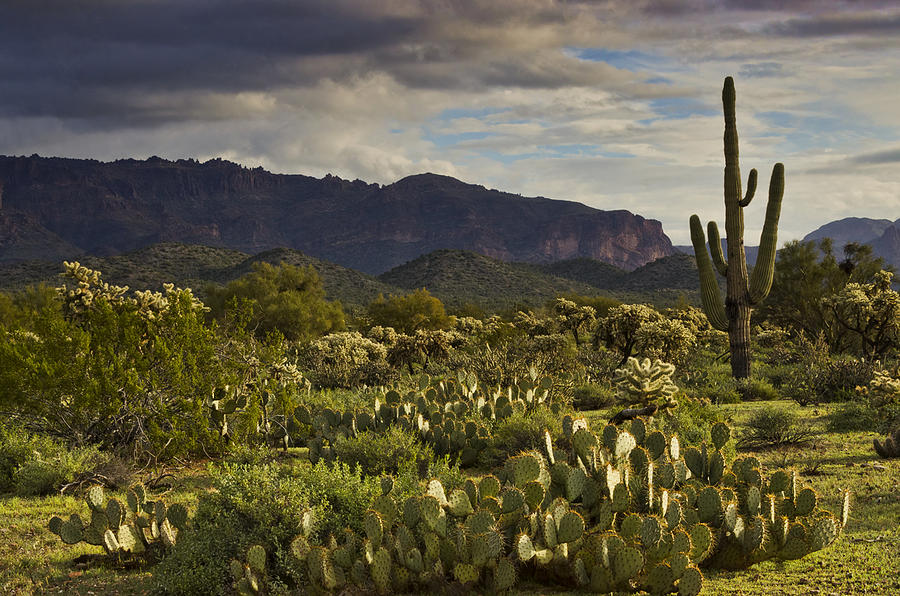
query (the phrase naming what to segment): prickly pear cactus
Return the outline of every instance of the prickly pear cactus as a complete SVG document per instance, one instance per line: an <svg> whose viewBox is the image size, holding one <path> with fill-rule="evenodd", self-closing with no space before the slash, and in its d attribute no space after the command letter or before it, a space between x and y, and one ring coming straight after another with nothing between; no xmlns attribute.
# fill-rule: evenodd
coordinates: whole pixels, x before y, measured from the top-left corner
<svg viewBox="0 0 900 596"><path fill-rule="evenodd" d="M340 437L353 437L363 432L382 432L395 425L417 434L420 440L432 447L436 454L452 456L463 467L474 466L490 443L494 424L520 412L526 412L544 404L556 412L560 412L561 404L551 399L552 378L530 375L510 387L490 389L479 387L474 377L460 372L457 379L433 379L423 374L419 380L419 389L402 395L398 389L386 390L375 402L371 410L341 411L325 408L316 412L304 405L297 406L290 425L292 431L289 441L309 447L309 459L315 464L319 459L332 460L331 445Z"/></svg>
<svg viewBox="0 0 900 596"><path fill-rule="evenodd" d="M479 593L510 590L522 579L587 591L693 595L701 593L704 568L742 569L768 559L794 559L831 545L849 520L850 495L846 493L839 515L820 510L818 494L798 485L797 474L778 471L768 476L757 459L746 456L726 463L723 451L732 434L725 423L711 427L711 443L683 450L677 438L654 429L646 420L636 419L621 428L608 424L598 437L586 425L573 419L566 423L568 451L555 448L549 436L544 438L546 453L530 450L511 457L497 473L448 491L438 479L429 480L419 494L397 501L387 480L363 519L364 537L350 531L315 545L303 533L284 549L306 583L297 588L310 593L334 593L349 590L373 591L381 594L430 591L433 586L450 584ZM248 570L253 571L248 554L247 562L233 562L235 586L240 593L256 594L265 589L261 573L252 572L259 586L253 592Z"/></svg>
<svg viewBox="0 0 900 596"><path fill-rule="evenodd" d="M176 504L168 507L161 501L148 500L143 485L137 484L127 490L125 503L115 498L106 498L102 486L90 487L85 497L90 513L90 520L84 520L76 513L71 515L67 521L57 516L50 519L48 526L51 532L58 535L66 544L75 544L80 542L103 547L107 553L118 557L138 555L157 549L172 547L176 542L178 533L188 527L188 513L184 505Z"/></svg>

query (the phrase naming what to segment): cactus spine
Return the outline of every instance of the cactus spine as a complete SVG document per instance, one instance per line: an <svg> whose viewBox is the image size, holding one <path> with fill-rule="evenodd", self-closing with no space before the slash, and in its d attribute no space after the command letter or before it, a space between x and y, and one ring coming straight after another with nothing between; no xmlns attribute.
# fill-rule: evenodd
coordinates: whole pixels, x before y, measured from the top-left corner
<svg viewBox="0 0 900 596"><path fill-rule="evenodd" d="M690 219L691 236L700 277L703 308L714 328L728 332L731 355L732 373L735 378L745 378L750 376L750 347L749 343L751 307L760 302L767 296L772 284L777 243L777 228L784 188L784 169L781 163L775 163L770 181L768 202L757 261L748 280L743 237L744 227L743 210L753 198L756 189L757 173L754 168L749 174L746 195L742 198L741 180L735 110L735 94L733 78L726 77L722 94L725 121L724 144L725 161L724 184L724 197L726 210L727 261L722 253L718 228L714 220L708 223L709 254L706 249L706 240L698 215L692 215ZM726 297L723 304L712 266L726 278Z"/></svg>

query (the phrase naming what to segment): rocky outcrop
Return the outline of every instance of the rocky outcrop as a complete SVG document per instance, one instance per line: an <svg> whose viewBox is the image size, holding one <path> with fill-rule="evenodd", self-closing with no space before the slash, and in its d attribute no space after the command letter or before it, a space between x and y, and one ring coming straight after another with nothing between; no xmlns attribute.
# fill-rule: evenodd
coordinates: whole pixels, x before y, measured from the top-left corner
<svg viewBox="0 0 900 596"><path fill-rule="evenodd" d="M251 253L284 246L372 274L380 273L431 251L447 248L469 250L506 261L546 262L586 256L629 270L675 252L660 223L625 211L601 211L579 203L513 195L433 174L412 175L386 187L329 176L320 179L299 175L279 175L217 159L202 163L192 160L171 161L160 159L103 161L32 157L0 157L0 182L3 216L23 218L48 238L52 255L34 254L36 244L20 224L18 236L0 242L0 261L21 258L23 243L28 245L29 258L58 258L60 249L99 255L119 254L158 242L174 241L230 248Z"/></svg>

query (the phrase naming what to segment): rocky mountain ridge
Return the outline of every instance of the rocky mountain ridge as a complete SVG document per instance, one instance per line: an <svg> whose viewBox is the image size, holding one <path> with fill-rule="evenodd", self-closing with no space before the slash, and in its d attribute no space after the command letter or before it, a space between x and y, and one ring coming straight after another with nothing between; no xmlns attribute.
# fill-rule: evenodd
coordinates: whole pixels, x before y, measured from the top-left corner
<svg viewBox="0 0 900 596"><path fill-rule="evenodd" d="M579 203L510 194L434 174L413 175L386 186L328 176L320 179L301 175L274 174L259 168L249 169L219 158L201 163L194 160L126 159L109 162L32 156L28 157L0 157L0 261L72 258L80 254L115 255L160 242L184 242L232 249L252 254L282 246L374 275L438 249L470 250L499 260L543 263L586 256L626 269L633 269L675 252L660 223L623 210L602 211Z"/></svg>

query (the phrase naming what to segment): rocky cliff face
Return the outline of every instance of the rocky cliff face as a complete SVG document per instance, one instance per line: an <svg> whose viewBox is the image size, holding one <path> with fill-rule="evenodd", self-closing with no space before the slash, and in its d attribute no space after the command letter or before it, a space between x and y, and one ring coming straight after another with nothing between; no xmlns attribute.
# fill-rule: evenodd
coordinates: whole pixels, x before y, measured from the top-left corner
<svg viewBox="0 0 900 596"><path fill-rule="evenodd" d="M200 163L193 160L168 161L159 158L105 162L35 157L0 157L0 260L71 257L80 252L101 255L116 254L166 240L225 247L252 253L283 246L375 275L430 251L446 248L463 249L510 261L548 262L575 257L591 257L629 270L674 252L659 222L623 211L601 211L578 203L540 198L526 198L431 174L411 176L385 187L328 176L319 179L298 175L279 175L219 160Z"/></svg>

